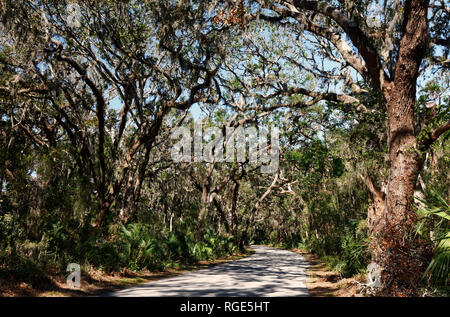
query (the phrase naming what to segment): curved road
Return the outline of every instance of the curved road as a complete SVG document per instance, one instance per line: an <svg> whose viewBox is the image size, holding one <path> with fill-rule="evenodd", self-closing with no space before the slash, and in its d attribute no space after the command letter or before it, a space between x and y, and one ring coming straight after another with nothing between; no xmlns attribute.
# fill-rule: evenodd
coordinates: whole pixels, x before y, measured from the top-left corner
<svg viewBox="0 0 450 317"><path fill-rule="evenodd" d="M307 264L301 255L292 252L260 246L251 246L255 250L255 254L240 260L184 274L178 276L144 284L107 294L106 296L163 297L194 297L198 296L215 297L258 297L281 296L308 296L308 291L305 284Z"/></svg>

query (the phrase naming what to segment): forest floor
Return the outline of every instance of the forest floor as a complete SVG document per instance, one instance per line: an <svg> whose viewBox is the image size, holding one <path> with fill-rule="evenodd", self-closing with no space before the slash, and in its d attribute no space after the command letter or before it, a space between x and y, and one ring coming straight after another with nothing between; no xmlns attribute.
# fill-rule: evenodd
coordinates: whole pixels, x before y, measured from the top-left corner
<svg viewBox="0 0 450 317"><path fill-rule="evenodd" d="M364 296L360 292L358 285L365 281L365 276L359 275L352 278L341 278L339 274L329 269L326 263L321 260L317 256L300 249L291 249L291 251L301 254L309 264L309 267L307 271L308 278L306 283L310 296L315 297L360 297Z"/></svg>
<svg viewBox="0 0 450 317"><path fill-rule="evenodd" d="M91 269L87 271L82 271L80 289L72 289L66 283L66 274L59 272L47 272L46 276L37 278L34 282L30 282L19 279L7 273L2 272L0 267L0 297L71 297L96 296L108 292L123 289L132 286L179 275L184 273L206 268L240 259L251 255L254 251L249 248L246 253L223 257L215 260L205 261L201 261L192 265L180 265L174 268L169 268L162 272L156 272L144 271L138 272L126 270L119 272L106 273L102 271Z"/></svg>

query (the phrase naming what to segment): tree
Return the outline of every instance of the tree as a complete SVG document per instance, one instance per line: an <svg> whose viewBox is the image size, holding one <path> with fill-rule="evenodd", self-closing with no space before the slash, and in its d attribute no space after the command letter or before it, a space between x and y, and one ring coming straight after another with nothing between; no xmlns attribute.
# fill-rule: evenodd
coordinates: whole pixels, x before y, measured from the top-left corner
<svg viewBox="0 0 450 317"><path fill-rule="evenodd" d="M23 100L12 113L11 120L20 122L20 126L41 146L52 147L58 138L71 144L71 152L87 187L92 186L99 205L94 226L99 227L123 191L133 186L131 208L136 210L149 158L165 117L174 109L186 111L194 104L201 102L213 102L212 94L206 94L212 83L212 78L221 62L222 47L214 44L216 39L214 29L207 33L195 25L206 24L208 6L204 3L177 3L171 4L160 1L147 1L143 3L135 1L77 1L75 11L68 11L70 2L52 1L2 1L2 54L0 62L9 67L8 71L17 75L0 89L4 96ZM43 120L29 123L20 121L19 117L34 117L31 111L36 112ZM131 177L133 184L126 184Z"/></svg>

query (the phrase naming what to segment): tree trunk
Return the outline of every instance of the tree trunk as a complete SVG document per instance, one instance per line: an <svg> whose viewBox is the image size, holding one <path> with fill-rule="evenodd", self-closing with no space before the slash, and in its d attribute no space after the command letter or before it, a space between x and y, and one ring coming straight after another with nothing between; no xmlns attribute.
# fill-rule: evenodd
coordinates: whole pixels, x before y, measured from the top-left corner
<svg viewBox="0 0 450 317"><path fill-rule="evenodd" d="M377 248L373 250L374 259L380 266L382 270L382 281L385 291L392 295L396 292L411 294L415 292L423 270L423 261L418 250L419 246L414 236L414 228L415 214L412 208L414 189L419 169L419 158L416 152L416 139L414 133L414 124L413 120L415 98L411 95L415 94L415 88L409 87L395 86L388 100L390 174L388 180L385 201L385 205L379 215L383 219L377 219L375 234Z"/></svg>
<svg viewBox="0 0 450 317"><path fill-rule="evenodd" d="M233 190L233 194L231 212L232 229L231 229L235 239L239 238L238 237L238 223L237 210L237 206L239 194L240 183L236 180L235 183Z"/></svg>
<svg viewBox="0 0 450 317"><path fill-rule="evenodd" d="M412 208L414 190L420 166L420 156L417 150L417 143L414 131L414 114L416 99L416 84L419 68L427 46L428 31L426 18L428 1L415 0L406 2L404 33L401 43L398 61L396 65L394 82L385 84L383 92L386 100L388 116L390 173L387 184L386 196L383 204L378 204L379 206L372 218L376 222L373 238L372 258L381 267L381 280L384 293L391 295L415 295L426 261L426 246L414 233L415 212Z"/></svg>
<svg viewBox="0 0 450 317"><path fill-rule="evenodd" d="M104 215L108 213L111 205L110 201L107 200L103 198L104 199L100 199L100 210L98 214L95 222L94 225L95 228L100 228L103 222Z"/></svg>

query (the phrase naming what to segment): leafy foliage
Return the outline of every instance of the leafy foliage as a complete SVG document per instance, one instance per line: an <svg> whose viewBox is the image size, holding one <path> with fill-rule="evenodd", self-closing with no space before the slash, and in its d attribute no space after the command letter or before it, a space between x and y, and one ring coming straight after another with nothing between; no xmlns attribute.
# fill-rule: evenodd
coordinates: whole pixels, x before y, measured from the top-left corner
<svg viewBox="0 0 450 317"><path fill-rule="evenodd" d="M419 221L417 225L417 232L422 235L432 240L434 245L434 254L432 259L424 274L433 285L448 287L450 276L450 207L443 197L435 192L431 192L431 201L421 201L424 205L423 207L418 209Z"/></svg>

